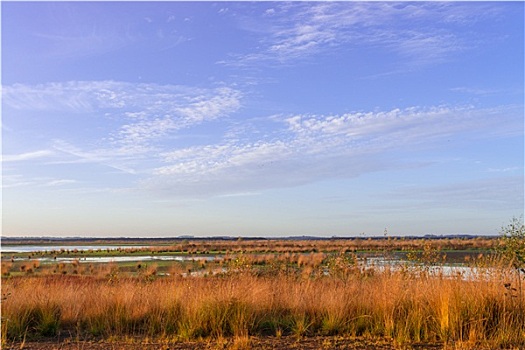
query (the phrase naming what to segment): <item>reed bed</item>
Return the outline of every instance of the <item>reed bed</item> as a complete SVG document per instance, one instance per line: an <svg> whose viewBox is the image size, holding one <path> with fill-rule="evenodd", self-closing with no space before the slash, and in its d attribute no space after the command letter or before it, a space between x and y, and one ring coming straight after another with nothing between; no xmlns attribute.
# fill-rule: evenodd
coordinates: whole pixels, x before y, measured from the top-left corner
<svg viewBox="0 0 525 350"><path fill-rule="evenodd" d="M353 269L344 274L317 274L309 272L315 267L305 264L306 273L291 273L279 270L271 274L258 274L248 268L216 276L185 278L178 275L162 278L113 277L103 278L90 276L52 275L13 277L2 281L2 336L4 342L43 337L78 338L144 337L175 341L210 338L291 335L299 337L322 335L337 335L386 339L398 343L427 342L488 344L492 347L525 347L525 297L515 287L512 271L494 275L468 279L432 276L422 271L395 270L369 271Z"/></svg>
<svg viewBox="0 0 525 350"><path fill-rule="evenodd" d="M29 253L28 258L47 256L53 256L57 257L72 256L80 257L85 256L116 255L125 254L164 254L168 253L187 254L215 254L264 253L269 254L333 252L347 251L352 252L360 251L365 252L404 251L422 250L429 247L440 251L451 250L472 250L487 251L497 248L500 241L495 237L479 237L467 239L457 238L438 238L434 239L393 237L377 237L373 238L345 238L300 240L266 239L259 239L217 240L213 239L193 240L165 240L160 244L143 240L109 241L97 241L97 244L124 244L119 249L96 249L88 251L83 251L73 248ZM37 244L42 242L26 240L21 242L14 241L10 243ZM130 244L138 244L145 245L148 247L125 247ZM19 258L22 254L14 254Z"/></svg>

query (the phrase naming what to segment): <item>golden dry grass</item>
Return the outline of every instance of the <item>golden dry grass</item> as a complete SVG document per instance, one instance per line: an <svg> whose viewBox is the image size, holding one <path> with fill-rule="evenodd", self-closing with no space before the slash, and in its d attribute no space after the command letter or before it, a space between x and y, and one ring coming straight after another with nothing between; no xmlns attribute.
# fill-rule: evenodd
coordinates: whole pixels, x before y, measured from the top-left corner
<svg viewBox="0 0 525 350"><path fill-rule="evenodd" d="M249 337L288 336L299 338L315 336L337 336L384 340L398 345L420 343L454 344L452 348L525 348L525 296L521 288L523 279L517 270L501 264L496 256L473 258L469 263L478 267L493 266L491 274L453 277L429 273L429 265L441 262L444 249L489 249L500 243L493 239L469 239L407 240L386 238L381 240L361 239L352 240L294 241L281 240L189 241L161 247L123 249L118 253L129 254L134 252L157 254L180 252L201 256L200 260L161 266L139 262L126 267L115 264L88 264L78 260L42 264L32 256L2 261L2 345L26 339L40 340L48 337L64 339L155 339L167 342L207 339L233 341L240 348L249 347ZM394 269L358 265L356 251L368 251L389 255L392 250L408 251L407 257L417 264ZM201 255L219 253L223 254L223 260L207 262ZM57 255L81 254L78 251L51 252Z"/></svg>
<svg viewBox="0 0 525 350"><path fill-rule="evenodd" d="M257 274L247 268L238 272L213 277L125 278L114 275L104 278L88 276L50 275L17 277L2 280L2 320L3 340L8 341L53 336L80 338L93 337L145 337L177 341L194 339L231 337L241 340L253 335L293 335L297 337L320 335L341 335L389 339L399 344L415 342L458 342L464 344L488 344L495 347L525 347L525 298L504 285L512 276L505 273L465 280L461 278L431 277L423 271L388 270L372 273L352 268L345 274L333 275L294 273L278 270L271 274ZM318 257L301 263L304 269L315 269Z"/></svg>

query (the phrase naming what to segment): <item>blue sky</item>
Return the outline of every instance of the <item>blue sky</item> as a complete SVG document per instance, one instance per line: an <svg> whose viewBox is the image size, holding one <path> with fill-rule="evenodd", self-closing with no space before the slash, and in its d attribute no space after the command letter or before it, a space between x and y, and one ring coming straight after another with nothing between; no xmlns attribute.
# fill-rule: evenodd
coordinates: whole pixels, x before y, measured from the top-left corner
<svg viewBox="0 0 525 350"><path fill-rule="evenodd" d="M252 2L2 2L2 192L3 236L194 236L382 235L386 228L391 235L466 233L494 234L513 217L524 214L524 4L520 2Z"/></svg>

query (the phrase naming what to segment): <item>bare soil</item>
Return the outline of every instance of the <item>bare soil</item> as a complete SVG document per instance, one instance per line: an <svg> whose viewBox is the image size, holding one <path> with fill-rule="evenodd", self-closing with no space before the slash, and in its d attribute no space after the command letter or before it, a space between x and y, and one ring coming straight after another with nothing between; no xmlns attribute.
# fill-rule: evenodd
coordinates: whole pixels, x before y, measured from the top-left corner
<svg viewBox="0 0 525 350"><path fill-rule="evenodd" d="M240 350L245 349L259 350L282 349L301 349L308 350L321 349L376 350L426 350L451 349L456 348L439 344L417 344L401 345L382 340L372 340L338 337L324 337L298 338L290 336L284 337L252 337L244 339L231 339L200 341L176 342L162 342L128 341L124 342L114 341L63 341L51 340L8 344L4 349L9 350L19 349L34 350L180 350L203 349L207 350L234 349ZM482 347L460 347L464 349L489 349Z"/></svg>

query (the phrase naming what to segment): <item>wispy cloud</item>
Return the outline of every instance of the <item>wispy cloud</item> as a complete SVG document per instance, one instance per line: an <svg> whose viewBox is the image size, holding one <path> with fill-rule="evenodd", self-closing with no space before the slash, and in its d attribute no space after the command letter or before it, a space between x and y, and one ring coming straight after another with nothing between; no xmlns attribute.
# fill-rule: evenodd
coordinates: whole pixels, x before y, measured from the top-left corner
<svg viewBox="0 0 525 350"><path fill-rule="evenodd" d="M2 91L3 102L9 107L20 110L53 111L60 111L84 113L93 111L99 108L118 109L126 106L130 107L137 102L133 99L138 97L136 93L131 96L126 95L126 91L133 87L132 84L109 81L69 81L71 82L50 83L34 85L19 84L15 84L8 86L3 86Z"/></svg>
<svg viewBox="0 0 525 350"><path fill-rule="evenodd" d="M62 111L84 113L96 110L121 111L131 118L141 118L153 113L170 113L184 116L189 121L194 120L199 121L209 117L214 118L224 112L225 108L239 108L240 92L226 87L214 89L202 89L177 85L165 85L142 83L132 83L107 80L102 81L74 81L33 85L17 84L3 86L2 91L3 103L12 108L22 110Z"/></svg>
<svg viewBox="0 0 525 350"><path fill-rule="evenodd" d="M61 111L79 113L94 113L98 116L105 115L110 119L121 120L120 126L107 137L121 153L143 153L153 150L151 142L176 131L226 116L238 110L241 106L241 92L227 87L211 89L203 89L172 85L140 84L112 81L71 81L63 83L51 83L36 85L15 84L3 88L3 101L8 107L20 110L53 111Z"/></svg>
<svg viewBox="0 0 525 350"><path fill-rule="evenodd" d="M54 180L50 181L45 184L47 186L55 187L58 186L62 186L66 185L73 184L77 183L78 181L70 179L57 179L59 180Z"/></svg>
<svg viewBox="0 0 525 350"><path fill-rule="evenodd" d="M337 146L345 148L353 145L353 149L388 149L392 147L398 148L408 145L431 143L438 139L453 138L455 134L460 132L464 135L475 135L480 133L485 137L522 133L519 129L520 121L516 116L520 113L520 108L509 106L487 109L479 109L472 106L440 106L427 108L417 107L380 112L361 112L330 116L298 115L285 119L290 129L308 144L317 143L321 148L325 145L332 147ZM507 120L510 125L501 125L501 118Z"/></svg>
<svg viewBox="0 0 525 350"><path fill-rule="evenodd" d="M261 194L262 193L256 192L240 192L236 193L226 194L218 196L218 197L227 198L236 197L240 197L257 196Z"/></svg>
<svg viewBox="0 0 525 350"><path fill-rule="evenodd" d="M45 177L29 176L18 174L14 174L12 169L4 173L2 177L2 187L5 188L28 187L60 187L64 186L78 183L79 181L71 179L60 179Z"/></svg>
<svg viewBox="0 0 525 350"><path fill-rule="evenodd" d="M455 87L450 89L450 92L451 91L464 94L479 95L490 95L503 92L493 89L487 89L472 87L467 87L461 86L463 87Z"/></svg>
<svg viewBox="0 0 525 350"><path fill-rule="evenodd" d="M24 187L31 186L35 185L36 181L27 179L22 175L18 174L8 174L4 168L4 172L2 175L2 188L9 189L9 188Z"/></svg>
<svg viewBox="0 0 525 350"><path fill-rule="evenodd" d="M273 122L280 125L273 134L261 138L257 141L248 142L226 139L220 143L179 149L161 154L166 165L155 168L152 177L144 181L143 185L149 190L170 195L206 195L255 191L267 188L295 186L330 178L355 177L367 172L398 168L421 166L422 164L387 161L386 156L389 152L402 150L407 151L416 147L440 147L441 142L458 137L490 138L522 132L518 127L520 120L517 116L518 111L506 108L490 109L479 109L472 107L449 107L441 106L429 108L418 107L380 112L354 113L341 115L323 116L302 115L273 117Z"/></svg>
<svg viewBox="0 0 525 350"><path fill-rule="evenodd" d="M508 167L504 168L490 168L489 167L488 172L515 172L519 171L523 172L523 167Z"/></svg>
<svg viewBox="0 0 525 350"><path fill-rule="evenodd" d="M111 121L111 129L105 129L88 143L75 144L75 136L51 140L47 151L7 156L8 161L54 156L46 164L99 164L134 176L137 181L137 189L160 196L207 196L258 192L263 189L289 187L335 178L349 178L376 171L424 166L421 162L390 161L389 153L425 147L438 149L445 142L459 138L488 139L523 134L522 106L502 106L490 108L448 105L429 107L415 107L382 111L361 111L342 114L323 115L305 114L278 115L247 119L234 114L241 108L242 92L231 88L198 89L171 85L139 84L104 81L100 82L74 82L33 86L21 85L7 87L5 102L9 108L53 111L57 109L106 118ZM213 132L203 131L208 138L196 140L190 133L199 127L205 130L218 119L224 121L219 128L213 127ZM176 137L191 136L191 142L173 142Z"/></svg>
<svg viewBox="0 0 525 350"><path fill-rule="evenodd" d="M15 162L33 160L41 158L47 158L52 156L56 154L52 151L50 150L41 150L37 151L18 154L8 155L2 155L2 159L1 157L2 162Z"/></svg>
<svg viewBox="0 0 525 350"><path fill-rule="evenodd" d="M307 59L327 51L340 50L344 46L350 50L358 50L363 47L375 47L398 55L412 66L442 61L454 53L472 47L475 41L450 29L450 25L460 26L470 25L482 17L497 16L497 11L488 5L468 6L453 4L437 3L345 2L299 3L276 4L273 8L265 10L260 19L266 29L261 30L262 25L254 25L252 21L243 26L246 30L255 30L264 34L258 50L248 53L235 55L234 60L222 62L229 65L239 65L244 66L265 63L279 62L284 64L302 59ZM409 27L406 23L415 24Z"/></svg>
<svg viewBox="0 0 525 350"><path fill-rule="evenodd" d="M111 148L111 146L107 144L107 148L84 150L63 140L54 140L52 144L53 149L62 155L61 159L48 162L47 165L72 164L99 164L127 174L135 174L138 172L129 164L135 164L141 159L136 156L132 156L118 149Z"/></svg>
<svg viewBox="0 0 525 350"><path fill-rule="evenodd" d="M121 150L130 153L143 153L150 150L150 141L158 139L169 133L223 117L238 110L241 106L240 99L241 95L238 91L227 88L220 88L210 91L193 91L182 96L177 96L161 93L155 94L155 100L144 102L144 109L138 118L132 118L131 123L123 125L115 136L115 143L121 146ZM176 97L183 97L182 101L177 101Z"/></svg>

